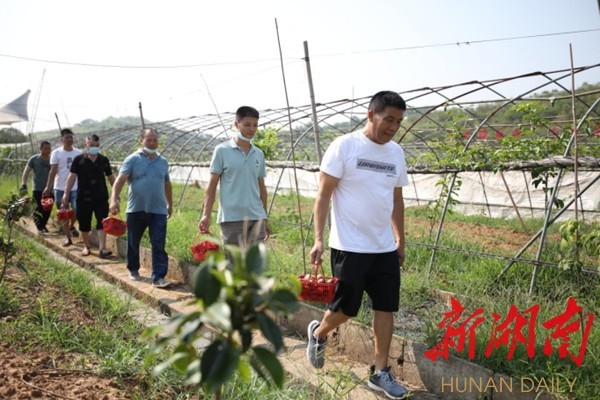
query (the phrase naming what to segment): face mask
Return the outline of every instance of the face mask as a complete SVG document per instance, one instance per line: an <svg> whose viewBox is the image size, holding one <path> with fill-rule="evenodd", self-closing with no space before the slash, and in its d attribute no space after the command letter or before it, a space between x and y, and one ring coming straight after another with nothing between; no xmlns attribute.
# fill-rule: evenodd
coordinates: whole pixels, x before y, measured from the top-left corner
<svg viewBox="0 0 600 400"><path fill-rule="evenodd" d="M249 142L253 139L249 139L242 135L242 133L238 131L237 134L237 138L245 142Z"/></svg>
<svg viewBox="0 0 600 400"><path fill-rule="evenodd" d="M156 154L159 152L155 149L150 149L146 147L143 147L143 151L149 154Z"/></svg>
<svg viewBox="0 0 600 400"><path fill-rule="evenodd" d="M100 147L88 147L88 150L89 154L96 155L100 153Z"/></svg>

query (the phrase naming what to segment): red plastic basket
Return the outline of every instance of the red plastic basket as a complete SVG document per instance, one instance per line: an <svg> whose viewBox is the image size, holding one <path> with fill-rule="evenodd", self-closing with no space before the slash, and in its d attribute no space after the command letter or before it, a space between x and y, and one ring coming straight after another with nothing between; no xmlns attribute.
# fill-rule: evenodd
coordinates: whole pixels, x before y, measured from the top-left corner
<svg viewBox="0 0 600 400"><path fill-rule="evenodd" d="M127 227L126 222L113 216L102 219L102 223L103 229L105 233L115 236L121 236L126 233L126 229Z"/></svg>
<svg viewBox="0 0 600 400"><path fill-rule="evenodd" d="M70 220L74 217L74 213L72 209L64 208L62 208L57 211L57 216L58 220Z"/></svg>
<svg viewBox="0 0 600 400"><path fill-rule="evenodd" d="M219 244L209 240L205 240L190 246L190 249L193 255L194 260L198 262L204 261L208 252L213 251L219 251Z"/></svg>
<svg viewBox="0 0 600 400"><path fill-rule="evenodd" d="M45 211L51 211L53 207L54 203L54 199L50 196L45 196L47 197L42 197L41 201L42 209Z"/></svg>
<svg viewBox="0 0 600 400"><path fill-rule="evenodd" d="M335 277L326 277L322 274L318 274L320 269L323 273L323 268L321 263L315 263L313 273L305 274L298 276L302 286L302 290L298 298L303 301L307 301L329 303L333 300L339 279Z"/></svg>

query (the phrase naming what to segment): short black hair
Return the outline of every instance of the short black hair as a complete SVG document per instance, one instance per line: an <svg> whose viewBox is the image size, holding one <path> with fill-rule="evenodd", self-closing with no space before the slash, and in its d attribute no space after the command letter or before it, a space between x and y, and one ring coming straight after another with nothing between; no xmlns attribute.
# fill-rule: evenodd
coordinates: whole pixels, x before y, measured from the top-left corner
<svg viewBox="0 0 600 400"><path fill-rule="evenodd" d="M39 146L40 150L43 146L47 145L51 145L49 141L43 140L45 141L41 141Z"/></svg>
<svg viewBox="0 0 600 400"><path fill-rule="evenodd" d="M158 131L156 129L152 128L144 128L141 132L141 136L142 140L144 138L146 133L152 132L156 134L158 138L159 135Z"/></svg>
<svg viewBox="0 0 600 400"><path fill-rule="evenodd" d="M390 91L380 91L373 96L370 101L368 109L373 112L377 114L382 112L386 107L392 107L400 109L404 111L406 110L406 104L404 100L398 93Z"/></svg>
<svg viewBox="0 0 600 400"><path fill-rule="evenodd" d="M259 113L255 108L248 106L242 106L237 109L236 114L236 121L240 122L243 118L248 117L259 119Z"/></svg>
<svg viewBox="0 0 600 400"><path fill-rule="evenodd" d="M90 140L99 142L100 140L99 136L96 134L91 134L87 136L87 140Z"/></svg>
<svg viewBox="0 0 600 400"><path fill-rule="evenodd" d="M61 136L61 137L67 135L74 135L73 131L69 128L64 128L63 130L62 128L60 132Z"/></svg>

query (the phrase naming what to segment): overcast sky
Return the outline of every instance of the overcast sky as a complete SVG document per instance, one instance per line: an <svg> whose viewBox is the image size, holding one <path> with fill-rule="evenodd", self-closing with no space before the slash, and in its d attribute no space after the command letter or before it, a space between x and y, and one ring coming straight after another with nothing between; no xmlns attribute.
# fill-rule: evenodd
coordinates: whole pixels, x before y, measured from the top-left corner
<svg viewBox="0 0 600 400"><path fill-rule="evenodd" d="M240 105L251 105L260 109L286 107L275 20L278 25L290 104L296 106L310 103L302 42L308 41L317 102L368 96L382 89L401 91L423 87L506 77L536 71L570 68L569 43L573 48L575 67L600 63L600 12L597 0L478 0L432 1L377 0L171 1L104 0L100 2L61 0L0 0L0 106L30 89L29 113L33 118L35 101L39 96L34 131L56 128L56 113L65 127L89 118L100 120L108 116L139 116L138 102L142 103L145 118L155 121L234 110ZM577 84L600 82L600 71L581 75ZM27 124L14 124L20 130Z"/></svg>

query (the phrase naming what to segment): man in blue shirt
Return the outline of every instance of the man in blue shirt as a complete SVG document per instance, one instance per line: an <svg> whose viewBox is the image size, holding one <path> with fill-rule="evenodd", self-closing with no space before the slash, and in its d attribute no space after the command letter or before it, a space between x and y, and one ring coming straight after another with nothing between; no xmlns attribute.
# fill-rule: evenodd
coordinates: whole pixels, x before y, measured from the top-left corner
<svg viewBox="0 0 600 400"><path fill-rule="evenodd" d="M112 189L110 210L114 215L120 211L120 192L126 182L128 183L127 226L127 267L131 275L131 279L137 281L141 279L139 272L140 264L139 247L143 233L148 227L152 251L152 274L151 278L154 286L160 288L166 288L172 283L165 279L168 269L168 256L165 250L167 219L172 215L172 188L170 180L168 161L158 153L158 132L150 127L142 130L141 141L142 148L130 155L125 159Z"/></svg>

